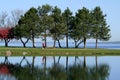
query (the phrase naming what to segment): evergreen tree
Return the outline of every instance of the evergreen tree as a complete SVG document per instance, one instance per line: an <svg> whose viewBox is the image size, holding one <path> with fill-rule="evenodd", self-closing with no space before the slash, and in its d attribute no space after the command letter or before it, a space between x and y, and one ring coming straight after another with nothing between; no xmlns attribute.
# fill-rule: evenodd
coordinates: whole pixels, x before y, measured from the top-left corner
<svg viewBox="0 0 120 80"><path fill-rule="evenodd" d="M72 17L72 13L68 7L67 8L62 14L63 18L64 17L66 28L66 35L65 33L66 37L66 48L70 47L69 46L68 43L69 31L70 24Z"/></svg>
<svg viewBox="0 0 120 80"><path fill-rule="evenodd" d="M62 16L61 11L57 6L55 6L52 12L51 16L53 19L53 23L50 31L52 35L52 37L54 40L54 46L52 47L55 47L56 43L57 40L58 42L59 47L61 47L59 40L64 38L65 30L66 27L65 26L64 21L63 23L64 20Z"/></svg>
<svg viewBox="0 0 120 80"><path fill-rule="evenodd" d="M90 31L91 27L90 29L91 25L91 20L90 11L84 7L80 10L80 8L76 14L76 25L79 27L79 31L82 33L80 33L84 43L84 48L86 48L86 40L90 38Z"/></svg>
<svg viewBox="0 0 120 80"><path fill-rule="evenodd" d="M104 15L100 7L97 7L91 12L92 16L92 27L91 36L96 39L96 49L98 46L98 40L109 40L110 38L111 37L109 32L110 32L109 26L106 24L106 18L105 20L106 15Z"/></svg>
<svg viewBox="0 0 120 80"><path fill-rule="evenodd" d="M26 47L27 42L30 40L30 36L31 36L29 33L29 29L26 28L25 25L21 24L17 25L16 25L14 29L14 33L15 39L19 40L19 38L22 43L24 48L25 47Z"/></svg>
<svg viewBox="0 0 120 80"><path fill-rule="evenodd" d="M75 46L75 48L78 48L81 43L83 42L83 38L81 32L82 34L81 29L82 28L78 26L76 21L76 17L75 16L71 19L73 20L70 22L70 30L69 28L70 32L70 38L74 40Z"/></svg>
<svg viewBox="0 0 120 80"><path fill-rule="evenodd" d="M47 37L49 34L49 32L50 26L53 21L53 20L50 16L50 15L52 11L52 6L51 6L47 4L45 6L44 4L41 8L39 5L38 9L39 21L40 23L39 30L42 30L44 39L43 39L45 42L46 47L47 45Z"/></svg>
<svg viewBox="0 0 120 80"><path fill-rule="evenodd" d="M90 38L90 31L91 27L90 29L91 25L91 21L90 17L91 19L90 11L84 7L81 9L79 9L74 18L72 22L71 23L71 28L70 32L71 30L70 37L74 40L76 49L80 44L84 42L84 48L86 48L86 40Z"/></svg>
<svg viewBox="0 0 120 80"><path fill-rule="evenodd" d="M31 35L31 39L33 44L34 49L35 47L35 43L34 38L38 36L39 30L37 29L38 25L37 26L39 18L38 14L37 9L32 7L33 8L31 8L26 12L25 17L25 26L29 27L27 28L31 30L29 31Z"/></svg>
<svg viewBox="0 0 120 80"><path fill-rule="evenodd" d="M25 48L25 43L27 42L24 43L22 40L23 37L28 39L26 40L28 42L29 39L31 39L33 44L34 49L35 47L35 43L34 38L38 36L39 30L37 29L38 25L39 15L38 17L37 10L36 9L32 7L33 8L31 8L24 14L25 15L21 17L19 21L17 27L16 25L16 30L14 30L18 32L15 32L17 37L19 37L24 45ZM18 31L19 30L21 31Z"/></svg>

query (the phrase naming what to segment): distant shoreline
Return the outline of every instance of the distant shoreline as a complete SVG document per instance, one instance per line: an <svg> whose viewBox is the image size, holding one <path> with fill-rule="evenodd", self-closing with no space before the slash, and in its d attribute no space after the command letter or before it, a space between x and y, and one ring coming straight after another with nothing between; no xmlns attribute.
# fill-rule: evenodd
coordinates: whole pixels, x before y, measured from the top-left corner
<svg viewBox="0 0 120 80"><path fill-rule="evenodd" d="M98 48L112 49L120 49L120 42L118 41L114 41L110 42L112 41L106 42L102 41L104 42L98 42ZM23 44L19 41L12 41L7 45L10 47L23 47ZM86 47L87 48L95 48L95 42L87 42ZM39 42L35 42L37 48L42 48L42 42L41 41ZM53 46L53 42L47 42L47 47L52 47ZM74 48L74 43L73 42L69 42L69 48ZM26 47L29 47L27 48L32 47L32 42L28 42L26 45ZM65 42L61 42L62 49L63 48L67 47L66 46ZM4 46L4 42L2 41L0 41L0 46ZM82 44L84 43L80 44L79 48L83 48L84 45ZM59 48L58 44L56 42L56 47Z"/></svg>

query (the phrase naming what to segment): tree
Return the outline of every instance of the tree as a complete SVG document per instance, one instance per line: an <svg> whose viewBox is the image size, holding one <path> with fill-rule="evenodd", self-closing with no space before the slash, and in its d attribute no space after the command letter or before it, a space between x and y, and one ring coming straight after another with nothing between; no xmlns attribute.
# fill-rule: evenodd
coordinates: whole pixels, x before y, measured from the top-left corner
<svg viewBox="0 0 120 80"><path fill-rule="evenodd" d="M0 28L1 26L0 31L0 38L5 41L5 47L7 47L9 42L10 42L10 40L14 38L14 33L11 33L14 31L14 27L13 29L11 18L8 16L7 12L3 12L2 14L1 12L0 19Z"/></svg>
<svg viewBox="0 0 120 80"><path fill-rule="evenodd" d="M64 17L66 28L66 35L65 33L66 37L66 47L68 48L69 45L68 44L69 31L70 23L72 17L72 13L68 7L66 8L68 9L64 10L64 12L62 14L63 18Z"/></svg>
<svg viewBox="0 0 120 80"><path fill-rule="evenodd" d="M38 27L37 29L38 25L38 22L39 18L37 9L33 7L31 8L27 11L23 17L24 17L22 21L20 22L25 26L23 27L27 27L25 28L29 31L28 32L31 36L30 37L32 41L34 49L35 47L35 43L34 38L38 36L39 32Z"/></svg>
<svg viewBox="0 0 120 80"><path fill-rule="evenodd" d="M59 40L64 38L65 32L65 25L63 21L64 21L63 16L62 18L61 10L56 6L55 6L52 12L51 17L53 18L53 22L52 26L50 30L52 37L54 40L54 46L53 46L54 48L57 40L59 44L59 47L61 47Z"/></svg>
<svg viewBox="0 0 120 80"><path fill-rule="evenodd" d="M16 24L15 31L15 35L17 36L14 36L18 39L20 39L23 44L24 47L27 47L25 45L29 40L30 38L32 41L34 49L35 47L35 43L34 38L38 36L39 32L38 27L38 22L39 18L38 14L37 9L32 7L33 8L31 8L19 19L18 24L17 26ZM25 39L23 42L23 38L26 38L26 42Z"/></svg>
<svg viewBox="0 0 120 80"><path fill-rule="evenodd" d="M83 38L81 34L82 32L81 31L81 27L78 26L76 21L76 17L74 16L72 19L71 23L70 21L70 38L73 39L75 44L75 48L78 48L81 43L83 42Z"/></svg>
<svg viewBox="0 0 120 80"><path fill-rule="evenodd" d="M8 44L11 38L12 40L14 37L13 30L15 29L11 27L3 27L5 28L0 28L0 39L4 40L5 42L5 47L8 47Z"/></svg>
<svg viewBox="0 0 120 80"><path fill-rule="evenodd" d="M100 40L107 41L111 38L110 31L112 31L108 28L111 26L107 25L104 21L104 23L100 29L101 33L100 32L101 36L100 34L101 38Z"/></svg>
<svg viewBox="0 0 120 80"><path fill-rule="evenodd" d="M47 47L47 39L46 39L48 35L49 31L48 33L50 25L51 24L53 20L49 15L50 15L52 10L52 6L48 5L47 3L45 6L44 4L41 8L40 5L37 10L38 10L39 20L40 23L39 30L41 30L42 33L43 31L44 42L45 40L45 44Z"/></svg>
<svg viewBox="0 0 120 80"><path fill-rule="evenodd" d="M90 31L91 27L90 29L91 24L90 20L91 22L91 18L89 10L84 7L80 10L80 8L76 14L76 25L80 28L80 32L82 33L80 33L84 43L84 48L86 48L86 41L89 37L90 39Z"/></svg>
<svg viewBox="0 0 120 80"><path fill-rule="evenodd" d="M13 26L16 26L17 25L19 20L23 14L23 11L21 10L16 10L18 9L11 11L11 13L12 17L11 15Z"/></svg>
<svg viewBox="0 0 120 80"><path fill-rule="evenodd" d="M6 21L8 15L7 12L2 12L0 16L0 27L5 27Z"/></svg>
<svg viewBox="0 0 120 80"><path fill-rule="evenodd" d="M26 28L25 25L24 25L20 23L18 24L20 25L16 25L14 29L14 33L15 39L18 39L16 40L20 39L21 43L22 41L23 47L26 47L27 42L30 40L30 36L31 36L29 33L29 29Z"/></svg>
<svg viewBox="0 0 120 80"><path fill-rule="evenodd" d="M91 19L90 11L84 7L83 8L78 10L78 12L76 12L75 18L74 16L72 22L71 20L70 34L70 38L72 38L73 39L75 43L75 47L77 48L80 44L84 42L84 48L86 48L86 40L90 38L91 21L90 17Z"/></svg>
<svg viewBox="0 0 120 80"><path fill-rule="evenodd" d="M61 48L62 47L60 43L60 39L63 39L64 37L64 27L63 29L64 25L65 24L61 23L62 24L58 23L50 29L50 31L51 35L54 40L54 45L53 46L54 48L56 44L56 40L58 42L58 46Z"/></svg>
<svg viewBox="0 0 120 80"><path fill-rule="evenodd" d="M97 7L91 12L92 16L92 27L91 36L96 39L96 48L98 47L97 43L98 45L98 40L109 40L110 38L111 37L109 32L110 32L109 26L107 25L105 17L107 16L102 13L104 12L102 12L100 7Z"/></svg>

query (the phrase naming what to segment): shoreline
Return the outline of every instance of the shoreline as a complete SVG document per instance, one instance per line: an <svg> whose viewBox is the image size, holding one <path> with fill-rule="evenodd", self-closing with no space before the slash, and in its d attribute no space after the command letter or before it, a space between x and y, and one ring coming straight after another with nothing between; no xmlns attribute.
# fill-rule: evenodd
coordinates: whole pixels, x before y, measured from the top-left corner
<svg viewBox="0 0 120 80"><path fill-rule="evenodd" d="M108 56L120 55L120 49L91 49L85 48L87 49L77 48L44 48L46 49L38 48L17 48L13 47L15 48L11 47L13 48L9 47L0 47L0 56L105 56L110 55ZM7 54L8 53L10 54Z"/></svg>

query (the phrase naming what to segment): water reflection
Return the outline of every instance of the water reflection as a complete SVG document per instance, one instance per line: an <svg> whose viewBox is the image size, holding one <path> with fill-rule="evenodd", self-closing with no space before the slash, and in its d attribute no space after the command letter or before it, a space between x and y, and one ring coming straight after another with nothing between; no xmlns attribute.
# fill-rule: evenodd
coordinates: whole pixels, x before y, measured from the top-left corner
<svg viewBox="0 0 120 80"><path fill-rule="evenodd" d="M3 62L0 63L0 80L107 80L109 77L110 71L109 71L110 69L108 64L99 64L98 66L97 57L96 55L95 60L96 64L92 66L87 65L86 62L86 56L84 56L83 61L84 62L80 62L79 59L78 55L77 57L76 55L74 59L75 62L73 64L69 65L69 58L70 57L66 56L65 64L66 63L65 65L61 64L60 65L61 57L58 57L57 60L58 59L56 63L56 58L55 55L53 58L53 63L51 67L46 66L47 62L47 57L45 56L44 55L42 59L43 65L43 67L36 65L35 64L36 58L34 55L32 58L32 63L29 62L25 56L21 59L21 61L14 64L11 62L10 62L8 57L5 57L3 61ZM23 61L27 62L26 63L26 65L22 66Z"/></svg>

